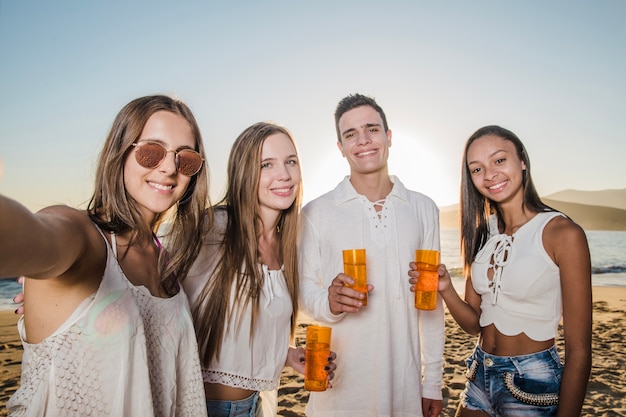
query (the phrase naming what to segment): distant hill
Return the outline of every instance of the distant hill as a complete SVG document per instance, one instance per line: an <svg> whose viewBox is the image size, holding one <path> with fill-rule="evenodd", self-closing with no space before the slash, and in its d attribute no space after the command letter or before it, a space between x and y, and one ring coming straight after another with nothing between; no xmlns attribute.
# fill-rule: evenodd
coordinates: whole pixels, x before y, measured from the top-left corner
<svg viewBox="0 0 626 417"><path fill-rule="evenodd" d="M586 204L582 204L575 202L558 201L554 199L542 196L542 200L548 205L566 214L586 230L603 230L626 231L626 209ZM443 229L458 229L458 205L440 207L440 227ZM570 195L579 198L583 195L588 195L594 198L594 201L600 200L600 195L604 201L611 201L616 202L620 200L611 196L612 192L616 194L626 195L626 190L607 191L595 192L586 192L572 191L568 190L554 195L566 196Z"/></svg>
<svg viewBox="0 0 626 417"><path fill-rule="evenodd" d="M458 205L454 205L452 206L440 207L440 229L458 229L459 227L458 209Z"/></svg>
<svg viewBox="0 0 626 417"><path fill-rule="evenodd" d="M545 199L596 206L602 206L616 208L626 210L626 189L619 189L617 190L583 191L577 190L566 190L545 196Z"/></svg>
<svg viewBox="0 0 626 417"><path fill-rule="evenodd" d="M551 207L564 213L586 230L603 230L626 231L626 210L616 208L565 202L553 200L546 198L541 199Z"/></svg>

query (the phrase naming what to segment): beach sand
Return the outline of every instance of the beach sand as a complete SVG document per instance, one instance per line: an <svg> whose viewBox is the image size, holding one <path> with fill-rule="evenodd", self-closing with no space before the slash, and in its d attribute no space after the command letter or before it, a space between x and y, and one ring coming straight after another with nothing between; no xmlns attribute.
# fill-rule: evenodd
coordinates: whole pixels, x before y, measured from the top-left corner
<svg viewBox="0 0 626 417"><path fill-rule="evenodd" d="M626 416L626 287L594 287L593 293L594 305L593 344L593 366L583 412L584 416L606 417L613 416ZM441 416L450 417L454 415L465 380L464 374L464 360L471 351L475 343L475 338L466 335L446 311L446 340L444 374L444 409ZM15 327L17 316L10 311L0 311L0 361L2 365L0 373L0 416L9 415L4 405L19 385L22 348ZM309 393L303 389L303 377L287 368L283 373L278 397L279 405L277 415L295 417L304 416L304 409ZM296 345L304 345L305 327L313 321L302 315L299 319L296 334Z"/></svg>
<svg viewBox="0 0 626 417"><path fill-rule="evenodd" d="M11 311L0 311L0 416L4 416L8 415L5 405L8 400L17 389L19 385L21 368L22 350L21 342L16 327L18 316Z"/></svg>

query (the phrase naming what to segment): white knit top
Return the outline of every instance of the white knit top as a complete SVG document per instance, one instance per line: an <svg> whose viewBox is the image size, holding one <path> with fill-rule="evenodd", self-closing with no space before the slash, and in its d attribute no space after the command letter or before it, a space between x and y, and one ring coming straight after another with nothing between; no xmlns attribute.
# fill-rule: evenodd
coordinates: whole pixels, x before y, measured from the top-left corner
<svg viewBox="0 0 626 417"><path fill-rule="evenodd" d="M28 344L23 318L17 324L24 348L22 367L21 386L7 404L11 416L170 416L206 416L206 406L195 337L187 297L182 291L168 299L153 297L145 287L135 287L126 278L116 258L115 234L112 245L107 244L107 261L101 284L96 293L87 298L53 334L38 344Z"/></svg>

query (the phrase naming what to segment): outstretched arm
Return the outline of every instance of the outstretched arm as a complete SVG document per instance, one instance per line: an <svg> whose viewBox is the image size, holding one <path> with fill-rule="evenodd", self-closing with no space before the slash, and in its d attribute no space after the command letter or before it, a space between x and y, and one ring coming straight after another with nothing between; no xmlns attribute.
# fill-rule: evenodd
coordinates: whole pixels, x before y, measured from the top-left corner
<svg viewBox="0 0 626 417"><path fill-rule="evenodd" d="M64 206L55 206L44 209L35 214L17 202L0 195L0 277L28 276L24 283L23 307L26 330L29 343L37 343L54 332L84 299L95 291L100 283L106 260L106 245L96 228L84 212Z"/></svg>
<svg viewBox="0 0 626 417"><path fill-rule="evenodd" d="M0 194L0 277L12 277L24 275L34 278L46 278L59 276L65 272L78 260L89 244L84 228L84 220L86 216L79 211L68 207L58 206L46 208L35 214L19 203Z"/></svg>

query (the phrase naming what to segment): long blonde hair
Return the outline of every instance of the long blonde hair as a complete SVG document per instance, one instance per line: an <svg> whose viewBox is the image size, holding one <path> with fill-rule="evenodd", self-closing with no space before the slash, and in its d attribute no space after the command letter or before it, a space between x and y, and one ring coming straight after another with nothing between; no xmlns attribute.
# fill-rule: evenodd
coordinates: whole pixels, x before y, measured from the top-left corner
<svg viewBox="0 0 626 417"><path fill-rule="evenodd" d="M193 306L192 310L202 363L207 367L213 358L219 358L226 323L237 319L235 306L241 311L252 302L252 316L250 334L252 338L259 307L259 294L264 278L262 270L258 263L258 240L261 233L259 229L260 220L258 195L263 142L271 135L278 133L286 134L296 149L295 143L289 131L283 127L272 123L260 122L249 127L241 133L232 146L228 163L228 184L225 196L214 209L227 211L228 221L220 245L217 264L210 278ZM293 205L282 212L278 223L279 257L283 265L285 278L292 304L291 331L293 335L298 307L299 279L297 249L297 242L300 225L300 215L302 196L302 187L300 183ZM233 284L236 289L234 299L230 300Z"/></svg>

